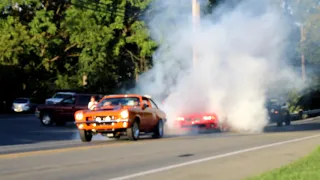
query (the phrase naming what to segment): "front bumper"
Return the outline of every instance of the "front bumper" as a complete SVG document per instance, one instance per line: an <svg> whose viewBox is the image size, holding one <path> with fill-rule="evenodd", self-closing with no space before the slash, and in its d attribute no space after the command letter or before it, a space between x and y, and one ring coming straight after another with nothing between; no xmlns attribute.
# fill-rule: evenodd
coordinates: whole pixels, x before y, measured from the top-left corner
<svg viewBox="0 0 320 180"><path fill-rule="evenodd" d="M26 112L30 110L30 107L26 106L16 107L15 108L14 106L10 108L15 112Z"/></svg>
<svg viewBox="0 0 320 180"><path fill-rule="evenodd" d="M106 122L102 122L91 120L93 121L87 121L75 122L76 125L79 130L84 130L96 132L107 132L105 133L113 132L122 131L129 127L129 123L128 120L124 119L126 120L113 120Z"/></svg>

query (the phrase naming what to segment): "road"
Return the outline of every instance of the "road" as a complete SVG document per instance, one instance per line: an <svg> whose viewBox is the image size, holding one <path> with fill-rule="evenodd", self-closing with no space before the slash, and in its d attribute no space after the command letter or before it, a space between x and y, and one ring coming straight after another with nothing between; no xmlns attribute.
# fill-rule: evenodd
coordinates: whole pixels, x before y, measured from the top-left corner
<svg viewBox="0 0 320 180"><path fill-rule="evenodd" d="M177 136L156 140L147 139L142 141L132 142L124 140L119 141L97 140L92 143L80 143L79 140L74 140L75 129L71 126L63 128L53 127L48 128L40 127L39 122L32 117L26 118L18 117L4 120L0 118L2 133L12 135L13 131L9 131L9 127L14 128L14 132L23 131L9 138L15 140L11 145L9 140L1 140L2 144L10 145L0 147L0 175L2 180L16 180L20 179L29 180L45 179L49 180L57 179L61 180L78 179L102 180L111 179L160 179L211 179L215 177L219 179L240 179L284 164L306 154L320 143L320 120L318 119L296 122L291 126L278 128L273 126L266 127L266 133L258 134L218 133L189 136ZM26 141L20 140L22 135ZM2 128L4 123L7 128Z"/></svg>

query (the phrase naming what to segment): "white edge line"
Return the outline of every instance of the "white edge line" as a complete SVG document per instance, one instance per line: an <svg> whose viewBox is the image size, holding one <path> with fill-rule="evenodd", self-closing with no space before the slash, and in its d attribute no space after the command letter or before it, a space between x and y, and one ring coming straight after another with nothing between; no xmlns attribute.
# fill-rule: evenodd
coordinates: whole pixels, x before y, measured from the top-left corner
<svg viewBox="0 0 320 180"><path fill-rule="evenodd" d="M262 149L267 148L278 146L290 143L295 142L301 141L318 137L320 137L320 133L315 135L310 136L284 141L283 141L275 143L263 145L237 151L235 151L223 154L212 156L205 158L190 161L183 163L176 164L164 167L149 170L136 173L120 177L112 178L108 180L124 180L138 177L151 174L165 171L181 167L204 162L217 159L235 155L243 153Z"/></svg>

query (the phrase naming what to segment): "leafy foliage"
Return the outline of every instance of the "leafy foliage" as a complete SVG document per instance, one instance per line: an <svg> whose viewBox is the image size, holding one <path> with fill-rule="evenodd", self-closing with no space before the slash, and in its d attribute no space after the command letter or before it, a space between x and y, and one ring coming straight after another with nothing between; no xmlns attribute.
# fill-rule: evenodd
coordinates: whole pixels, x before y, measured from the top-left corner
<svg viewBox="0 0 320 180"><path fill-rule="evenodd" d="M0 83L5 85L7 91L0 95L0 100L9 100L18 96L36 96L44 98L55 90L69 88L84 88L105 93L110 93L135 81L139 74L151 68L152 64L151 57L158 44L150 38L148 29L140 17L146 13L151 0L49 0L1 0L0 5L0 57ZM319 6L315 0L286 0L291 7L293 19L302 23L305 27L306 38L303 49L309 62L318 63L320 54L319 45L319 22L320 17ZM224 0L208 0L206 13L210 13L213 8ZM88 76L87 85L83 87L83 75Z"/></svg>
<svg viewBox="0 0 320 180"><path fill-rule="evenodd" d="M85 73L88 77L88 83L86 88L107 93L121 86L123 81L133 81L137 75L151 66L151 56L157 44L149 38L149 33L143 21L138 18L151 1L131 0L121 0L117 1L107 0L94 1L88 0L74 0L70 1L60 0L12 0L2 0L0 4L1 13L0 18L0 65L2 70L12 66L19 81L9 84L9 89L14 87L17 91L14 96L38 94L41 89L43 94L56 89L75 88L82 88L82 77ZM10 82L15 77L6 77L8 71L1 71L0 83ZM10 97L3 95L0 99L5 99Z"/></svg>

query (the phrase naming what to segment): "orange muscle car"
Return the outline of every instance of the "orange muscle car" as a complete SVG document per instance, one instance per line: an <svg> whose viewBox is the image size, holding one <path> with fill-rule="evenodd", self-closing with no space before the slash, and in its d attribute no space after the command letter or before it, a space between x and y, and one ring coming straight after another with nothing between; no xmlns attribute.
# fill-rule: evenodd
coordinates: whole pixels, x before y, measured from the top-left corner
<svg viewBox="0 0 320 180"><path fill-rule="evenodd" d="M158 107L151 98L152 97L133 94L119 94L117 95L109 95L102 98L94 110L83 110L77 111L74 115L81 139L84 142L88 142L92 140L92 135L101 134L108 137L117 138L117 140L121 136L127 136L131 140L138 140L140 133L152 133L154 138L161 138L164 133L164 125L166 121L166 114L161 110Z"/></svg>

